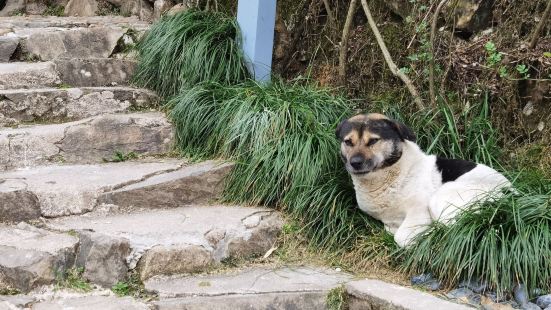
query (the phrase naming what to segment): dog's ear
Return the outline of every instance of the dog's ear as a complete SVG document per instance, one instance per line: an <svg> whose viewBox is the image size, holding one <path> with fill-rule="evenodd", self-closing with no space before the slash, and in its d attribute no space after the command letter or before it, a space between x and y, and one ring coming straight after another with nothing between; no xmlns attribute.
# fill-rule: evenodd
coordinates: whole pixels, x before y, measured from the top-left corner
<svg viewBox="0 0 551 310"><path fill-rule="evenodd" d="M348 123L348 119L345 119L341 121L336 128L335 133L336 136L341 142L344 134L345 127L347 127Z"/></svg>
<svg viewBox="0 0 551 310"><path fill-rule="evenodd" d="M393 129L397 132L399 136L402 140L408 140L414 142L416 142L416 137L413 131L408 127L404 124L398 121L394 120L387 120L387 121Z"/></svg>

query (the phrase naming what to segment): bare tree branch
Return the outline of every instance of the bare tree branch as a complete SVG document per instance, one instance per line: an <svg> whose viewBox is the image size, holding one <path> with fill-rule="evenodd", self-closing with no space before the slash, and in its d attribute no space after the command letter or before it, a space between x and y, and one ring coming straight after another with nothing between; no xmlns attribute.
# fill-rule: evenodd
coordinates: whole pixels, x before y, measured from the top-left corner
<svg viewBox="0 0 551 310"><path fill-rule="evenodd" d="M436 104L435 83L434 78L435 56L435 51L434 44L436 33L437 23L440 12L443 7L448 0L441 0L436 9L434 13L431 27L430 38L430 47L431 49L429 67L429 91L430 101L432 108L436 108Z"/></svg>
<svg viewBox="0 0 551 310"><path fill-rule="evenodd" d="M339 69L338 67L339 80L341 84L344 82L346 75L347 55L347 51L349 38L350 30L352 26L354 14L357 8L357 0L351 0L348 11L345 23L343 29L340 47L339 56Z"/></svg>
<svg viewBox="0 0 551 310"><path fill-rule="evenodd" d="M547 6L541 19L536 27L533 32L531 40L529 44L529 48L532 49L535 47L538 41L540 34L541 30L544 28L544 24L549 21L549 20L551 16L551 0L549 0L547 4Z"/></svg>
<svg viewBox="0 0 551 310"><path fill-rule="evenodd" d="M403 72L397 69L397 67L393 61L387 48L378 29L376 24L372 16L366 0L361 0L362 5L370 26L374 34L388 66L392 73L403 81L413 98L415 102L419 109L424 109L425 107L421 98L417 90L412 82L407 75Z"/></svg>

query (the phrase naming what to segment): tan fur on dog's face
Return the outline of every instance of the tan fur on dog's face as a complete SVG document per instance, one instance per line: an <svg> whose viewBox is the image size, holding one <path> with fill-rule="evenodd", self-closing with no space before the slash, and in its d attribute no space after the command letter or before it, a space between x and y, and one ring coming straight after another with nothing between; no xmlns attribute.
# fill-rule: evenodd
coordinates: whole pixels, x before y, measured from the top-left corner
<svg viewBox="0 0 551 310"><path fill-rule="evenodd" d="M401 123L391 120L381 114L373 114L357 115L341 122L337 128L337 136L341 142L341 157L349 173L356 174L364 174L393 165L400 159L402 152L402 145L405 139L414 140L415 138L411 130Z"/></svg>

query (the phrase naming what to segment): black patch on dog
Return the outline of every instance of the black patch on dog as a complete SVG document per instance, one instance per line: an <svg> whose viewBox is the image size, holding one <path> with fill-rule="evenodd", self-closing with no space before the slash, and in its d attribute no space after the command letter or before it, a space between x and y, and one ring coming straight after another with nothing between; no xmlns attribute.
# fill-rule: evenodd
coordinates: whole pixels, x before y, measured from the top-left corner
<svg viewBox="0 0 551 310"><path fill-rule="evenodd" d="M395 143L394 146L394 147L392 152L390 156L384 160L384 161L381 167L379 168L384 168L389 167L393 165L400 160L401 156L402 156L402 152Z"/></svg>
<svg viewBox="0 0 551 310"><path fill-rule="evenodd" d="M437 156L436 163L437 168L442 176L442 183L451 182L449 181L454 181L462 175L470 171L475 168L478 164L472 162L458 159L449 159L438 157Z"/></svg>

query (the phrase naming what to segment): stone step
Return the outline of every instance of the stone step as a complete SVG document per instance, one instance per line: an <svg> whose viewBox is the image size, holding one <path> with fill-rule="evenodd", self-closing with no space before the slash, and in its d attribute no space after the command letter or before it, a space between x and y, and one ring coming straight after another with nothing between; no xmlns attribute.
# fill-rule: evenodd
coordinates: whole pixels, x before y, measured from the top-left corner
<svg viewBox="0 0 551 310"><path fill-rule="evenodd" d="M14 289L22 292L26 292L39 286L53 283L57 277L61 275L74 264L78 245L78 238L67 234L49 232L45 230L36 228L27 224L22 223L16 226L11 227L0 225L0 289Z"/></svg>
<svg viewBox="0 0 551 310"><path fill-rule="evenodd" d="M222 180L230 170L233 164L210 161L185 166L182 161L173 159L157 160L153 162L138 161L95 165L69 165L41 167L0 173L0 222L17 222L38 219L42 217L50 218L82 213L116 206L103 204L105 200L117 201L117 197L123 196L127 199L120 208L126 210L134 210L140 207L151 209L163 207L178 207L192 203L204 203L217 199L222 189Z"/></svg>
<svg viewBox="0 0 551 310"><path fill-rule="evenodd" d="M0 49L0 61L6 62L12 60L26 61L31 60L35 60L46 61L58 58L110 58L113 54L123 52L132 47L138 39L139 33L131 29L126 29L114 26L103 26L99 27L79 28L27 28L15 29L11 32L0 37L0 43L4 48ZM14 43L17 43L16 49L13 48Z"/></svg>
<svg viewBox="0 0 551 310"><path fill-rule="evenodd" d="M74 28L83 27L106 26L113 26L125 28L131 28L140 31L146 30L151 24L145 21L141 21L135 16L128 17L120 16L93 16L65 17L49 16L29 15L27 16L18 16L0 17L0 25L1 33L7 33L20 28L46 28L50 27L57 28Z"/></svg>
<svg viewBox="0 0 551 310"><path fill-rule="evenodd" d="M149 109L158 107L158 98L152 91L127 87L85 87L81 88L54 88L32 89L0 90L0 126L13 126L23 122L55 122L77 120L105 113L115 113Z"/></svg>
<svg viewBox="0 0 551 310"><path fill-rule="evenodd" d="M38 302L32 305L33 310L96 310L149 310L148 305L143 302L134 299L130 297L99 296L98 296L90 296L62 298Z"/></svg>
<svg viewBox="0 0 551 310"><path fill-rule="evenodd" d="M113 114L100 115L87 119L65 123L45 125L36 125L11 129L0 130L0 171L18 168L30 167L52 163L96 163L112 160L116 154L147 155L165 154L171 151L173 144L173 128L161 112L149 112L147 113Z"/></svg>
<svg viewBox="0 0 551 310"><path fill-rule="evenodd" d="M142 280L146 280L154 276L201 272L208 270L227 258L249 257L253 255L262 255L274 245L282 225L279 215L271 209L234 206L208 205L190 205L185 207L170 209L135 211L129 213L120 211L101 212L97 211L83 215L59 218L46 221L46 227L55 231L74 232L80 237L80 246L76 261L78 266L84 267L84 277L92 282L108 287L126 278L128 270L137 269Z"/></svg>
<svg viewBox="0 0 551 310"><path fill-rule="evenodd" d="M64 86L65 87L91 87L108 86L127 85L134 71L136 65L135 61L126 59L104 58L68 59L64 58L60 58L52 61L42 62L26 62L0 63L0 90L15 89L44 88Z"/></svg>
<svg viewBox="0 0 551 310"><path fill-rule="evenodd" d="M469 306L454 303L438 298L433 295L410 288L389 283L378 280L367 279L363 280L350 282L346 284L346 290L349 296L348 301L348 308L351 310L376 309L401 310L418 310L435 309L458 310L469 310L474 308Z"/></svg>
<svg viewBox="0 0 551 310"><path fill-rule="evenodd" d="M328 291L349 281L353 278L348 274L324 268L300 267L270 269L266 268L248 268L244 270L227 274L203 275L168 277L155 277L144 282L146 290L159 295L160 300L153 303L157 309L187 309L191 310L222 309L232 310L259 309L327 309L326 300Z"/></svg>

